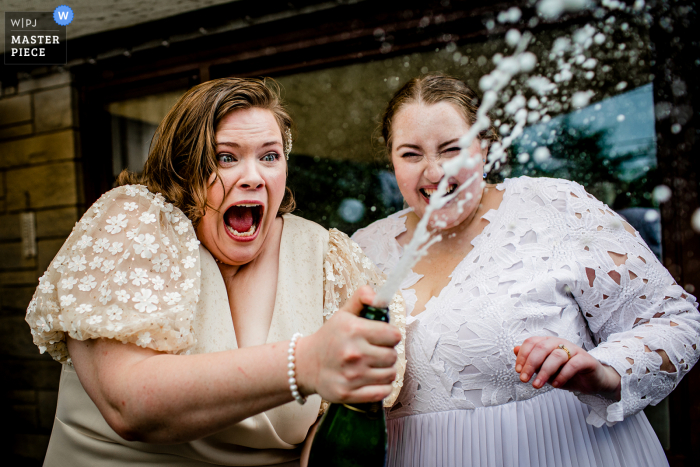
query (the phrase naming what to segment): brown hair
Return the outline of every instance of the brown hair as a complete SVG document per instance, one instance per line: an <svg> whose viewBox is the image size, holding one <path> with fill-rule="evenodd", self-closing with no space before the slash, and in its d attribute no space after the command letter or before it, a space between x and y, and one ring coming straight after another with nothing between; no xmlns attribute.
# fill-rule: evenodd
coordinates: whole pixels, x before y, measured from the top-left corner
<svg viewBox="0 0 700 467"><path fill-rule="evenodd" d="M222 78L199 84L185 93L167 114L156 130L144 170L140 176L126 170L122 171L117 180L117 185L140 183L146 185L150 191L160 193L186 214L196 228L208 205L207 190L211 186L208 181L212 173L216 173L216 180L223 184L218 172L215 135L217 126L226 115L233 111L254 108L261 108L271 111L279 125L285 150L291 142L287 136L291 134L292 120L281 101L279 85L270 78L255 79L249 78ZM285 194L277 215L293 211L295 203L291 190L285 186Z"/></svg>
<svg viewBox="0 0 700 467"><path fill-rule="evenodd" d="M463 81L446 75L438 74L430 74L411 79L400 89L394 95L388 104L381 121L381 135L384 141L386 152L391 162L392 132L393 119L402 107L411 103L435 104L441 102L448 102L452 104L461 112L467 123L471 126L476 122L476 117L480 102L478 95ZM488 141L489 145L501 140L497 132L492 125L489 129L480 132L479 137L480 141ZM491 170L487 177L487 181L499 181L498 172L503 168L502 164L498 169Z"/></svg>

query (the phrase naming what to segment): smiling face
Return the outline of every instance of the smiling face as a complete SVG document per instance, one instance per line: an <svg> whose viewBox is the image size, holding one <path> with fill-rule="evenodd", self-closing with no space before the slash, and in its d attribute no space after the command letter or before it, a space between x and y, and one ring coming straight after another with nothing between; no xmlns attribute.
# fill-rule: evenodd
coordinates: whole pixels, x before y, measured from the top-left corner
<svg viewBox="0 0 700 467"><path fill-rule="evenodd" d="M435 192L444 174L442 163L460 154L459 139L467 133L470 127L462 115L453 104L444 101L433 104L416 102L403 105L394 117L391 126L391 157L400 190L405 200L419 218L422 218L430 201L430 195ZM448 229L458 225L473 215L478 206L482 191L481 176L460 194L456 198L431 216L430 225L435 228ZM483 164L480 157L479 162L473 169L462 169L457 176L449 179L448 193L454 190L474 174L483 172ZM475 139L469 149L471 154L477 153L483 155L480 145L480 140ZM469 201L464 202L460 210L458 201L466 199L468 192L473 195Z"/></svg>
<svg viewBox="0 0 700 467"><path fill-rule="evenodd" d="M284 155L282 133L272 112L258 107L232 111L222 119L216 129L216 154L221 180L216 180L216 173L211 175L207 192L208 206L204 215L197 227L197 236L206 248L221 262L238 266L248 263L259 255L276 217L285 193L287 163Z"/></svg>

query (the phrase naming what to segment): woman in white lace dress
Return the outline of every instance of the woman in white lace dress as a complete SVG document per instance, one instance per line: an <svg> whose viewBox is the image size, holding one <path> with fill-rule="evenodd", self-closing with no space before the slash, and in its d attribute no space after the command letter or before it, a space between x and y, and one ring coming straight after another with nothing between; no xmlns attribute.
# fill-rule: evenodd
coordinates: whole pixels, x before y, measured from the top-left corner
<svg viewBox="0 0 700 467"><path fill-rule="evenodd" d="M461 210L455 201L436 213L429 224L443 235L401 286L407 309L406 373L401 394L389 413L390 466L667 466L663 450L641 409L664 399L697 360L700 325L695 299L678 286L631 226L577 184L566 180L520 177L495 185L474 183ZM460 81L442 76L430 76L412 80L393 97L383 119L383 133L401 192L410 207L357 232L353 237L381 270L388 272L396 265L443 174L441 162L460 153L458 142L475 120L477 96ZM485 131L469 150L485 157L494 133ZM449 182L451 190L474 173L465 170Z"/></svg>
<svg viewBox="0 0 700 467"><path fill-rule="evenodd" d="M322 396L329 401L372 401L395 398L400 382L391 383L405 360L394 349L402 333L394 326L353 317L373 296L368 287L352 295L363 284L381 281L372 264L344 234L288 214L294 204L286 187L287 155L291 147L291 121L270 81L228 78L206 82L187 92L166 116L158 131L140 183L121 186L103 195L80 220L42 278L26 314L36 344L63 365L56 416L44 466L103 466L298 465L305 438L318 416ZM403 314L393 321L401 325Z"/></svg>

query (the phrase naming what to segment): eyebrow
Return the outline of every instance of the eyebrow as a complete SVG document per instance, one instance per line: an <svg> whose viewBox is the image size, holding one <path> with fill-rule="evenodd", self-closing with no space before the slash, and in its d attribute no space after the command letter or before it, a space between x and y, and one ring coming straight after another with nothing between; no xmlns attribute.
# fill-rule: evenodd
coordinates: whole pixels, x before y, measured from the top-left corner
<svg viewBox="0 0 700 467"><path fill-rule="evenodd" d="M458 142L459 138L455 138L451 140L450 140L439 145L438 149L441 150L447 146L448 146L456 142Z"/></svg>
<svg viewBox="0 0 700 467"><path fill-rule="evenodd" d="M241 147L238 143L234 142L222 141L224 142L218 142L217 141L216 146L227 146L237 148ZM267 147L277 145L281 145L283 144L279 141L269 141L261 145L261 147Z"/></svg>
<svg viewBox="0 0 700 467"><path fill-rule="evenodd" d="M420 147L418 145L410 144L406 143L401 145L396 148L397 150L405 147L407 148L414 149L418 149L419 151Z"/></svg>
<svg viewBox="0 0 700 467"><path fill-rule="evenodd" d="M445 142L439 145L438 148L440 150L444 149L445 147L455 143L459 141L459 138L455 138L453 139ZM421 149L418 145L406 143L401 145L396 148L397 150L406 147L404 148L417 149Z"/></svg>

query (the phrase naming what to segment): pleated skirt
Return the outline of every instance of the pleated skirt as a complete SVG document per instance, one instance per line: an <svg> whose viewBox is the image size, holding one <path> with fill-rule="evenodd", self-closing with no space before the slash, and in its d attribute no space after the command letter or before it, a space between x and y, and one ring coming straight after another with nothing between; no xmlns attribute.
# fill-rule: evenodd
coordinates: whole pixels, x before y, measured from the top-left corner
<svg viewBox="0 0 700 467"><path fill-rule="evenodd" d="M466 466L505 467L665 467L669 465L660 442L643 412L627 418L611 427L604 426L597 428L585 422L590 410L568 391L552 390L534 398L491 407L483 407L472 410L456 410L416 415L387 420L389 440L388 467Z"/></svg>

